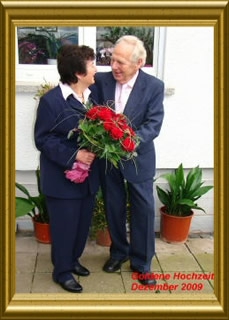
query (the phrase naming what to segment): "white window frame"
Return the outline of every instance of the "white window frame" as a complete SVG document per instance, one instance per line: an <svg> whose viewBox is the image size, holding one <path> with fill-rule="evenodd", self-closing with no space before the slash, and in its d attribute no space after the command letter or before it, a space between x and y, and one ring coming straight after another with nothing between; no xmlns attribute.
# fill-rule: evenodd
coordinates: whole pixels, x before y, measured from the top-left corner
<svg viewBox="0 0 229 320"><path fill-rule="evenodd" d="M19 64L18 61L18 49L17 32L15 39L16 43L16 83L18 84L22 83L35 84L39 84L45 81L57 84L59 80L59 75L57 71L56 65L51 65ZM156 76L163 80L164 72L164 61L166 38L166 27L155 27L154 42L154 63L153 67L144 67L143 70L148 73ZM89 46L96 50L96 27L78 27L78 34L79 44L84 44ZM111 70L110 66L97 66L97 71L107 71Z"/></svg>

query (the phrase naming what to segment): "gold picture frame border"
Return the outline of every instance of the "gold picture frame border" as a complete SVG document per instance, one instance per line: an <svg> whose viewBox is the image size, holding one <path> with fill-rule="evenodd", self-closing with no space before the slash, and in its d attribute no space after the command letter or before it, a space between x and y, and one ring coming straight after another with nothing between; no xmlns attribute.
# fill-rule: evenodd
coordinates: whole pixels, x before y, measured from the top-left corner
<svg viewBox="0 0 229 320"><path fill-rule="evenodd" d="M0 1L1 58L0 65L1 78L0 87L0 144L1 148L0 165L0 177L1 181L0 196L0 293L0 319L75 319L183 319L229 319L228 296L229 280L228 259L228 225L227 210L229 201L227 185L229 179L228 160L228 148L227 137L229 137L228 122L229 117L228 104L228 60L228 22L229 16L228 1L114 1L110 0L102 1L61 1L57 0L47 1L6 1ZM181 295L157 294L153 295L109 294L83 294L79 295L63 294L15 294L15 287L15 174L15 96L16 92L15 73L16 68L15 59L15 31L17 26L27 25L46 25L109 26L117 25L191 26L212 26L214 30L214 179L214 207L215 211L214 222L215 239L214 244L214 267L215 273L214 294Z"/></svg>

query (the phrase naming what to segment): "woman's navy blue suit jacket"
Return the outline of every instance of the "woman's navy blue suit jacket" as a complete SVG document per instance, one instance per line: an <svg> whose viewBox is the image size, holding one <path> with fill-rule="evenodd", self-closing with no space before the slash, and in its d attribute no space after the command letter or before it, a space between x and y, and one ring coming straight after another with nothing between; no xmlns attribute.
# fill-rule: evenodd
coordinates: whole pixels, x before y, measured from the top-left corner
<svg viewBox="0 0 229 320"><path fill-rule="evenodd" d="M48 196L53 197L67 199L79 199L91 193L95 193L98 189L99 183L99 177L97 167L97 159L93 162L89 176L84 183L76 184L65 178L65 170L71 169L75 160L76 152L79 146L77 142L77 132L72 139L68 139L68 132L74 128L78 128L78 120L84 117L86 110L83 105L72 96L69 96L66 101L62 95L61 89L58 85L41 98L38 106L37 115L34 132L35 144L40 153L41 188L43 193Z"/></svg>

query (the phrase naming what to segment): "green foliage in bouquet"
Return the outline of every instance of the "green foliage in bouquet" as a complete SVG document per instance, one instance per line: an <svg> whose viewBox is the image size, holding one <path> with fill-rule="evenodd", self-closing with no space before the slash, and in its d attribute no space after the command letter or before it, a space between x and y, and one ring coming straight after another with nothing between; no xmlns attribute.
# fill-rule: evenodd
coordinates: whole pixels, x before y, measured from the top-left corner
<svg viewBox="0 0 229 320"><path fill-rule="evenodd" d="M80 121L77 131L79 130L79 143L81 148L85 148L96 154L98 158L108 160L117 168L118 163L124 161L132 159L133 160L137 156L136 149L139 143L139 138L129 124L128 120L124 114L116 114L111 108L102 106L93 106L87 112L85 118Z"/></svg>

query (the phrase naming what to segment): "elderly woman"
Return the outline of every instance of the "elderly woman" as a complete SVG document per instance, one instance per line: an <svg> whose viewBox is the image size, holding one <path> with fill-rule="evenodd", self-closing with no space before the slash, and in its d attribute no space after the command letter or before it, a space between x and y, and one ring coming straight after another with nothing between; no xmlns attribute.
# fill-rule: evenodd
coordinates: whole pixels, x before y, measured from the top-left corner
<svg viewBox="0 0 229 320"><path fill-rule="evenodd" d="M87 46L69 45L62 47L58 55L57 64L60 80L59 85L52 89L41 98L39 103L35 125L35 144L40 153L41 188L45 196L50 219L52 243L53 280L65 290L78 293L82 291L82 286L78 283L73 275L86 276L90 274L89 270L80 264L79 260L85 247L94 206L95 198L99 185L97 162L93 153L85 149L80 149L77 140L77 130L74 131L73 137L69 138L68 133L73 129L77 129L79 121L84 117L86 110L84 103L88 100L90 93L88 86L94 83L94 78L96 71L96 67L94 63L95 55L93 49ZM88 177L83 181L76 183L69 180L67 175L76 163L90 168Z"/></svg>

